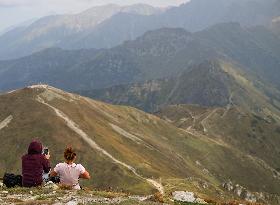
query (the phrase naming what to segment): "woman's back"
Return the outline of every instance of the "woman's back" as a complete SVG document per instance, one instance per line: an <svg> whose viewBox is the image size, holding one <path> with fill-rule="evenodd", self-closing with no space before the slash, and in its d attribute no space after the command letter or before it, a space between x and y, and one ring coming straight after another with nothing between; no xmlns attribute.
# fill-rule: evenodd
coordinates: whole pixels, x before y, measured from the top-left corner
<svg viewBox="0 0 280 205"><path fill-rule="evenodd" d="M65 163L61 163L57 164L54 170L60 177L60 182L61 184L70 186L74 188L75 189L80 189L79 182L79 177L84 174L86 170L85 169L81 164L77 164L73 163L72 164L68 164L64 162Z"/></svg>
<svg viewBox="0 0 280 205"><path fill-rule="evenodd" d="M65 161L66 162L57 164L53 171L51 172L51 176L59 176L60 178L60 184L68 186L74 189L80 189L79 182L79 178L90 179L90 175L89 174L81 164L75 164L74 161L76 158L76 154L72 148L70 147L69 147L65 149L64 154Z"/></svg>

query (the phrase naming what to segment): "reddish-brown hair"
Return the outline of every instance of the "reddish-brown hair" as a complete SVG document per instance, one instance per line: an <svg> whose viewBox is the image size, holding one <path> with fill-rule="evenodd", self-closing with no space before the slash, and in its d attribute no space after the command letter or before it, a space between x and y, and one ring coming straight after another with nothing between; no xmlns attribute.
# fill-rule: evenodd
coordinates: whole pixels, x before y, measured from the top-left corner
<svg viewBox="0 0 280 205"><path fill-rule="evenodd" d="M64 152L64 157L67 161L71 161L74 160L75 156L76 158L76 153L75 153L73 148L70 146L71 147L67 147Z"/></svg>

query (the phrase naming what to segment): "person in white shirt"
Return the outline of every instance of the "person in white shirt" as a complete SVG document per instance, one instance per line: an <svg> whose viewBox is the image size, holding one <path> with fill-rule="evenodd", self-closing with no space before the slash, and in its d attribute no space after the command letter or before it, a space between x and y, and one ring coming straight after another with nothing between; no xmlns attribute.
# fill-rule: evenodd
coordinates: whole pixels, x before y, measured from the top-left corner
<svg viewBox="0 0 280 205"><path fill-rule="evenodd" d="M90 179L90 175L86 169L80 164L75 164L74 162L76 158L76 154L72 148L73 147L67 147L64 152L64 154L65 162L57 164L51 173L50 176L59 176L60 178L60 184L63 185L70 187L70 188L79 190L81 188L79 184L79 178L88 179Z"/></svg>

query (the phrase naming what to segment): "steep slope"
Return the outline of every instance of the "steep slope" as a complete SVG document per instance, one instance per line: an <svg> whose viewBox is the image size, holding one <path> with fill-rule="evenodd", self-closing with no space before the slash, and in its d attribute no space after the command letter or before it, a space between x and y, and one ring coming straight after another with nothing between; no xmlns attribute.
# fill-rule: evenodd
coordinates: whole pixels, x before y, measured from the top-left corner
<svg viewBox="0 0 280 205"><path fill-rule="evenodd" d="M191 67L184 72L178 77L147 81L144 83L140 83L116 86L109 88L98 90L82 91L81 94L97 99L116 104L121 104L133 106L151 112L157 111L158 109L167 105L184 104L194 104L211 107L216 106L225 106L232 104L240 106L249 111L259 111L267 107L273 112L279 112L280 92L263 81L253 74L246 73L236 64L227 61L217 60L211 60Z"/></svg>
<svg viewBox="0 0 280 205"><path fill-rule="evenodd" d="M87 185L102 188L112 187L114 189L120 189L136 193L150 193L156 189L160 191L179 189L187 186L190 191L194 191L205 196L218 197L218 199L231 198L231 194L221 188L221 184L229 179L246 187L252 191L275 193L279 193L279 183L273 176L273 171L259 163L258 158L250 156L239 150L202 135L198 136L193 133L182 130L152 115L147 114L133 108L109 105L76 95L64 92L55 88L43 85L37 85L5 94L0 96L0 117L1 121L0 138L4 145L0 151L0 159L1 171L20 172L20 156L25 153L29 142L34 138L39 139L51 149L53 164L64 159L62 155L65 146L71 144L77 149L79 161L87 167L94 177ZM263 187L264 180L268 186ZM159 184L163 182L164 188Z"/></svg>
<svg viewBox="0 0 280 205"><path fill-rule="evenodd" d="M173 106L169 106L157 112L157 115L180 128L186 130L186 132L195 133L198 135L204 135L223 144L230 146L236 149L241 150L249 156L255 158L256 162L272 171L276 182L279 178L280 174L279 163L279 135L280 121L279 114L277 115L272 114L268 116L259 113L249 112L241 107L235 106L210 108L190 105L175 105ZM265 182L263 186L268 186Z"/></svg>
<svg viewBox="0 0 280 205"><path fill-rule="evenodd" d="M196 33L199 39L211 47L216 47L219 53L226 55L226 57L232 59L242 65L249 70L254 72L263 78L274 84L279 88L280 86L278 77L280 74L279 66L280 62L280 39L275 35L271 32L263 27L254 27L249 29L243 28L238 24L234 23L229 24L219 24L207 29L202 32Z"/></svg>

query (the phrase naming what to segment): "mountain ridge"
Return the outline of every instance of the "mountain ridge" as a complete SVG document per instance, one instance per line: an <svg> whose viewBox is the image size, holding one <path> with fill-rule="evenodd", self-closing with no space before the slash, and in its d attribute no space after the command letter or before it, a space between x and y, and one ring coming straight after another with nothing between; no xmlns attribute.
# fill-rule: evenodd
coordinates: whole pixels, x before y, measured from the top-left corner
<svg viewBox="0 0 280 205"><path fill-rule="evenodd" d="M279 72L278 67L280 64L279 38L265 28L246 29L235 23L217 25L198 33L192 33L179 29L166 28L148 32L142 36L133 41L129 41L119 46L109 49L105 49L95 50L95 49L72 51L61 51L56 58L50 58L49 54L42 52L26 57L15 60L5 61L0 61L0 90L7 90L40 82L50 84L66 90L73 90L100 89L111 86L174 76L178 75L193 65L198 64L207 59L221 59L238 63L241 68L248 72L254 73L261 79L268 82L278 89L280 85L277 77ZM69 62L66 61L68 55L72 56L77 55L77 59L70 58ZM54 73L57 69L64 73ZM37 72L42 69L45 72ZM22 79L22 75L27 77ZM83 82L78 80L83 78Z"/></svg>
<svg viewBox="0 0 280 205"><path fill-rule="evenodd" d="M277 0L262 1L256 0L240 0L236 1L216 0L211 2L203 0L193 0L178 7L170 8L166 10L162 13L156 9L147 8L142 10L148 10L148 12L136 12L134 8L134 13L120 13L114 15L100 23L96 29L89 29L82 32L77 35L71 35L71 29L65 30L62 25L56 30L56 34L60 34L61 38L55 38L52 32L49 33L33 42L29 42L22 40L20 32L14 32L9 39L8 35L0 37L0 42L3 48L0 53L1 59L6 59L25 56L41 49L51 47L58 47L70 49L87 48L110 48L118 45L127 40L132 40L140 36L149 30L153 30L165 27L181 27L193 32L205 29L218 23L229 22L238 22L243 26L267 25L276 17L280 15L279 10L280 6ZM136 15L139 14L154 14L152 15ZM101 13L103 16L106 12ZM17 50L12 46L16 46Z"/></svg>
<svg viewBox="0 0 280 205"><path fill-rule="evenodd" d="M109 4L107 5L94 7L77 14L53 15L44 17L37 20L30 25L21 29L17 28L13 29L8 32L1 35L0 40L2 47L0 51L1 58L6 55L6 59L20 57L39 51L46 48L55 47L60 47L62 48L69 44L76 38L77 40L89 34L96 26L115 15L119 13L133 13L145 16L161 12L161 9L150 6L146 4L137 4L129 6L121 6L114 4ZM67 42L63 41L67 40Z"/></svg>
<svg viewBox="0 0 280 205"><path fill-rule="evenodd" d="M158 183L160 178L166 192L176 189L180 189L180 187L169 188L173 181L190 180L189 176L195 181L187 183L189 190L216 198L235 197L222 188L221 184L230 178L235 182L241 184L254 192L264 192L271 193L277 190L278 185L273 176L273 170L262 167L255 156L251 158L241 151L228 147L224 144L203 134L197 135L193 132L180 129L170 123L155 116L133 108L122 106L115 106L96 101L73 94L45 85L37 85L0 95L0 119L2 126L0 132L0 139L7 145L8 152L3 149L0 150L1 154L0 162L1 170L16 172L20 170L18 160L30 141L34 136L48 146L52 153L52 161L56 163L63 158L62 154L65 144L75 144L78 154L78 160L93 174L95 187L104 188L110 185L117 190L122 189L134 193L150 193L156 190L151 184L135 174L135 172ZM196 180L207 184L206 188L194 186ZM266 180L271 186L261 188L262 180ZM237 174L236 169L245 174L245 178ZM228 163L230 157L236 164ZM20 139L22 146L15 146ZM89 181L86 185L92 186L93 181ZM216 193L227 193L223 197ZM221 167L225 168L224 172L220 172ZM239 161L241 156L245 162ZM206 175L204 169L209 170ZM119 161L114 164L114 159ZM176 159L177 163L171 163ZM93 149L89 148L91 143ZM124 166L122 162L128 165Z"/></svg>
<svg viewBox="0 0 280 205"><path fill-rule="evenodd" d="M133 106L149 112L154 112L167 105L182 104L196 104L202 106L214 107L217 106L225 107L229 105L238 105L250 111L256 110L259 111L265 107L269 107L275 113L279 112L279 108L280 92L272 86L259 78L254 74L243 71L235 62L225 61L217 59L213 59L205 61L200 64L192 66L177 77L154 80L147 81L143 83L125 84L98 90L81 91L80 93L87 96L107 102L115 104L120 104Z"/></svg>

